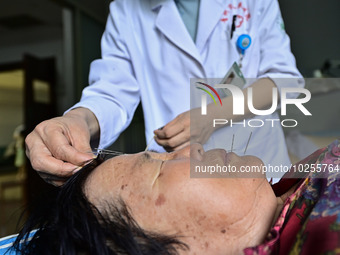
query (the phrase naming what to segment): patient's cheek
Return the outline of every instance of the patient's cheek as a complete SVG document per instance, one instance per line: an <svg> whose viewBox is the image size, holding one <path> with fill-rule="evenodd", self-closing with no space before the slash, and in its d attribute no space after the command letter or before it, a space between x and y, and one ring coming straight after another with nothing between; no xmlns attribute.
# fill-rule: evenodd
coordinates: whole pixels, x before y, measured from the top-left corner
<svg viewBox="0 0 340 255"><path fill-rule="evenodd" d="M155 206L162 206L166 201L166 199L164 195L162 194L160 194L157 198L155 202Z"/></svg>
<svg viewBox="0 0 340 255"><path fill-rule="evenodd" d="M121 190L123 190L128 187L128 184L125 184L121 185Z"/></svg>

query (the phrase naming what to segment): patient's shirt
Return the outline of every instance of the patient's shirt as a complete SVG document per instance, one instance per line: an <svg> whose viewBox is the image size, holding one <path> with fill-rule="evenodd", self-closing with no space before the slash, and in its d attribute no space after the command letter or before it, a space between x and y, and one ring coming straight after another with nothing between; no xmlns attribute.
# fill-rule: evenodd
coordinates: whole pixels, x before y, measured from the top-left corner
<svg viewBox="0 0 340 255"><path fill-rule="evenodd" d="M273 190L278 197L288 191L294 184L299 183L296 190L286 201L278 219L263 243L259 246L245 249L244 253L248 255L253 254L267 255L268 254L298 254L302 255L319 254L339 254L340 250L340 144L338 139L328 146L317 151L291 168L290 172L283 177L279 183L273 185ZM300 176L303 179L295 179Z"/></svg>
<svg viewBox="0 0 340 255"><path fill-rule="evenodd" d="M16 234L14 235L9 236L1 238L0 239L0 255L14 255L19 254L21 253L17 253L13 248L13 245L18 235ZM30 241L36 232L36 230L35 230L31 232L30 233L28 236L27 241Z"/></svg>

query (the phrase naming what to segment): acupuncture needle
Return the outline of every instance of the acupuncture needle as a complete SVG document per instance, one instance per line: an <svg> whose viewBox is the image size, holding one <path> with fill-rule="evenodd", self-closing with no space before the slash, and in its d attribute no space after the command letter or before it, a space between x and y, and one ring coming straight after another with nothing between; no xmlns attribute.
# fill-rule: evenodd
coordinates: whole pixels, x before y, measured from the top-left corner
<svg viewBox="0 0 340 255"><path fill-rule="evenodd" d="M145 149L145 151L148 151L148 149L155 138L156 136L155 134L149 141Z"/></svg>
<svg viewBox="0 0 340 255"><path fill-rule="evenodd" d="M95 148L96 151L93 151L94 154L100 154L98 153L105 154L118 155L122 155L125 153L117 151L116 151L105 149Z"/></svg>
<svg viewBox="0 0 340 255"><path fill-rule="evenodd" d="M157 136L155 135L154 135L149 141L145 149L146 152L155 138ZM244 154L246 153L250 140L252 136L252 132L251 132L247 142L245 150L244 149ZM232 139L231 152L233 151L234 141L235 136L234 133Z"/></svg>
<svg viewBox="0 0 340 255"><path fill-rule="evenodd" d="M252 132L251 132L247 142L246 147L244 153L245 154L247 150L249 144L252 134Z"/></svg>
<svg viewBox="0 0 340 255"><path fill-rule="evenodd" d="M99 154L112 155L113 157L117 156L124 155L124 153L116 151L106 149L94 148L94 150L88 151L84 153L94 154L97 158ZM76 173L78 171L93 160L94 159L90 159L85 162L80 166L76 167L72 172L72 174Z"/></svg>
<svg viewBox="0 0 340 255"><path fill-rule="evenodd" d="M234 135L235 137L234 133L232 139L231 152L233 151L234 139Z"/></svg>

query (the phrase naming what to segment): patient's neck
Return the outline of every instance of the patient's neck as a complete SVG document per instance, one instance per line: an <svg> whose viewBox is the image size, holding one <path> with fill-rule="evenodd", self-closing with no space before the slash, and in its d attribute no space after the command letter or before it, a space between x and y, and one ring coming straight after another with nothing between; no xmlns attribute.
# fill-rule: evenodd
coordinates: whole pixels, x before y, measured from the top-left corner
<svg viewBox="0 0 340 255"><path fill-rule="evenodd" d="M272 226L276 223L279 216L288 197L292 195L296 189L299 183L294 184L289 190L282 195L277 197L277 206L275 214L273 219Z"/></svg>

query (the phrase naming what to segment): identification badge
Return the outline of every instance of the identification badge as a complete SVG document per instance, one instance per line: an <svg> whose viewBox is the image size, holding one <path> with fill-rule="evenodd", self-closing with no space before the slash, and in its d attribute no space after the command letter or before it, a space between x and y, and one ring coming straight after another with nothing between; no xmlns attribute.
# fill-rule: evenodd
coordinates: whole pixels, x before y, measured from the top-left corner
<svg viewBox="0 0 340 255"><path fill-rule="evenodd" d="M241 89L243 89L243 87L246 83L246 81L241 70L239 66L235 61L224 77L221 81L220 84L231 84L236 86L240 88ZM219 92L221 96L222 97L226 97L231 95L231 92L227 89L221 88Z"/></svg>

